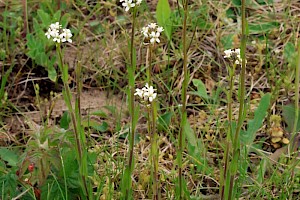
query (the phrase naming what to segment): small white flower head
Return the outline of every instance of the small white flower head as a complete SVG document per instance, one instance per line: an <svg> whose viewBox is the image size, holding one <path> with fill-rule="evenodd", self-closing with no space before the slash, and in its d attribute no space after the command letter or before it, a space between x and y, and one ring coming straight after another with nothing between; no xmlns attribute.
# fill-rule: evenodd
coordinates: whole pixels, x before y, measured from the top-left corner
<svg viewBox="0 0 300 200"><path fill-rule="evenodd" d="M240 65L242 64L242 60L240 54L240 50L239 48L234 50L229 49L224 51L225 55L224 58L229 58L233 60L235 64ZM246 62L247 64L247 59Z"/></svg>
<svg viewBox="0 0 300 200"><path fill-rule="evenodd" d="M156 23L151 23L147 26L151 29L156 29L157 25Z"/></svg>
<svg viewBox="0 0 300 200"><path fill-rule="evenodd" d="M157 90L152 87L154 86L149 86L148 83L141 89L137 88L135 94L133 95L136 95L140 97L144 102L148 104L152 102L156 98L157 94L155 91Z"/></svg>
<svg viewBox="0 0 300 200"><path fill-rule="evenodd" d="M50 25L50 29L55 30L55 29L58 30L63 26L58 23L60 22L55 22L57 23L54 23Z"/></svg>
<svg viewBox="0 0 300 200"><path fill-rule="evenodd" d="M121 1L123 7L124 7L126 12L128 12L132 7L133 9L136 5L139 6L141 4L142 0L120 0L120 3Z"/></svg>
<svg viewBox="0 0 300 200"><path fill-rule="evenodd" d="M48 39L52 39L54 42L59 43L64 42L68 42L72 43L72 38L71 40L72 35L71 31L68 29L62 29L61 31L62 25L58 24L60 23L58 22L51 24L48 29L48 30L45 34Z"/></svg>
<svg viewBox="0 0 300 200"><path fill-rule="evenodd" d="M72 35L71 31L68 29L63 29L61 34L60 35L61 40L62 42L66 42L66 41L70 43L72 43L72 38L71 40Z"/></svg>
<svg viewBox="0 0 300 200"><path fill-rule="evenodd" d="M152 31L150 35L151 39L150 40L151 45L152 44L156 43L154 42L160 43L160 38L159 40L160 32L156 32Z"/></svg>
<svg viewBox="0 0 300 200"><path fill-rule="evenodd" d="M160 39L159 38L161 34L164 30L163 27L158 26L156 23L151 23L141 29L143 30L141 31L144 36L144 40L145 44L151 43L153 46L156 43L160 43Z"/></svg>
<svg viewBox="0 0 300 200"><path fill-rule="evenodd" d="M230 58L232 53L232 51L233 50L229 49L224 51L225 55L224 58Z"/></svg>
<svg viewBox="0 0 300 200"><path fill-rule="evenodd" d="M163 27L157 27L157 32L161 33L162 32L164 31Z"/></svg>
<svg viewBox="0 0 300 200"><path fill-rule="evenodd" d="M149 27L143 27L142 30L143 31L141 31L145 38L148 38L149 36Z"/></svg>

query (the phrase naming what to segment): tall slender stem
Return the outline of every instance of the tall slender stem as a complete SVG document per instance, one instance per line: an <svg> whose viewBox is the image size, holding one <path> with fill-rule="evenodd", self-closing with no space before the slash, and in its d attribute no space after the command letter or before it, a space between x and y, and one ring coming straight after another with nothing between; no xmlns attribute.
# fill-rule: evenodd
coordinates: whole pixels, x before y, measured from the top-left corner
<svg viewBox="0 0 300 200"><path fill-rule="evenodd" d="M226 139L226 143L225 156L224 160L225 160L223 176L222 178L223 178L221 182L221 190L220 195L221 199L224 199L225 197L225 191L228 187L226 183L226 181L230 174L229 167L229 155L230 139L232 142L232 136L233 132L232 125L232 102L233 86L235 70L236 65L234 62L233 67L234 68L228 68L230 83L230 87L228 97L227 99L228 103L228 113L227 117L228 119L229 129L227 133Z"/></svg>
<svg viewBox="0 0 300 200"><path fill-rule="evenodd" d="M76 143L77 157L78 164L80 168L80 173L83 189L83 191L85 194L86 199L91 199L87 183L87 169L86 165L87 165L85 153L83 151L85 143L85 140L84 135L80 134L81 130L80 116L76 117L76 114L72 106L72 96L70 88L68 84L68 70L66 65L64 65L62 57L62 53L60 45L57 45L59 59L60 65L60 69L62 73L62 78L64 86L65 94L65 101L68 106L69 111L71 116L71 119L74 130L74 134ZM79 107L74 109L78 111ZM80 85L77 86L80 88Z"/></svg>
<svg viewBox="0 0 300 200"><path fill-rule="evenodd" d="M228 199L232 199L233 192L234 188L234 180L236 176L237 172L237 167L240 154L239 138L240 132L243 122L244 113L245 95L245 86L246 66L246 61L245 57L246 43L247 38L246 33L246 18L245 11L246 1L242 0L241 10L242 16L242 34L241 47L241 51L242 67L240 77L240 92L239 101L240 105L239 106L239 110L238 121L234 137L233 144L233 159L231 165L234 170L232 170L232 174L230 176L230 186Z"/></svg>
<svg viewBox="0 0 300 200"><path fill-rule="evenodd" d="M188 7L188 0L184 0L186 1L183 1L184 14L183 27L182 33L183 43L183 73L184 79L182 89L182 99L181 120L179 133L178 146L179 146L178 153L178 173L179 193L179 198L181 199L185 198L183 196L183 188L182 167L182 158L183 146L184 140L183 142L184 136L184 127L186 123L187 117L186 107L187 103L187 91L188 83L187 56L187 46L186 37L187 27Z"/></svg>
<svg viewBox="0 0 300 200"><path fill-rule="evenodd" d="M129 156L128 165L129 175L130 177L128 179L127 188L125 192L125 199L129 199L129 195L131 190L131 175L133 168L134 145L135 127L135 109L134 102L135 82L135 60L134 55L135 57L134 48L134 37L135 33L136 13L136 8L134 8L132 19L131 41L130 44L130 66L128 66L128 70L129 86L130 90L129 101L129 107L131 118L131 126L129 134Z"/></svg>

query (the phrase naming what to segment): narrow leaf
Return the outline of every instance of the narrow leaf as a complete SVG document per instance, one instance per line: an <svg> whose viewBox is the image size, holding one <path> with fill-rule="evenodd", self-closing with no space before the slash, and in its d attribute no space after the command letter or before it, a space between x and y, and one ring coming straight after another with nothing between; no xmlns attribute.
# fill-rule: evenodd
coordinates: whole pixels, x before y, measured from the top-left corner
<svg viewBox="0 0 300 200"><path fill-rule="evenodd" d="M241 132L241 141L245 144L249 145L249 144L253 143L254 139L255 139L256 133L262 125L265 117L267 115L267 111L269 107L270 103L271 96L268 92L268 94L266 94L262 97L259 105L257 109L255 110L253 119L249 121L248 126L248 128L246 132Z"/></svg>

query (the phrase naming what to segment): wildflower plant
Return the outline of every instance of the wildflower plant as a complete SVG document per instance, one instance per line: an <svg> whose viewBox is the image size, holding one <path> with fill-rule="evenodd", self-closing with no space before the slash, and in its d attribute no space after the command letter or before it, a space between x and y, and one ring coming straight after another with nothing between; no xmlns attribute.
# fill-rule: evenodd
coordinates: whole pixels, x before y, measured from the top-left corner
<svg viewBox="0 0 300 200"><path fill-rule="evenodd" d="M63 56L61 48L61 43L67 42L72 43L72 34L70 30L66 28L62 29L62 25L58 22L57 22L50 25L45 35L49 39L53 40L56 44L57 53L59 60L58 65L60 70L62 74L62 79L64 87L63 90L63 96L68 109L71 116L72 125L73 125L74 136L76 143L75 148L76 146L76 157L78 162L80 175L80 180L82 189L83 197L88 197L88 199L92 199L92 188L89 183L88 179L88 175L87 166L88 166L87 159L86 140L85 136L84 131L81 124L80 105L80 70L81 66L79 64L76 68L77 90L77 94L75 108L73 108L72 103L72 97L71 90L68 83L68 65L64 64L62 55Z"/></svg>
<svg viewBox="0 0 300 200"><path fill-rule="evenodd" d="M156 90L153 88L152 83L151 75L152 69L152 51L156 44L160 43L160 39L161 33L165 30L159 26L155 23L151 23L146 26L142 28L141 32L144 39L144 43L147 47L146 66L146 76L147 78L145 87L141 89L136 89L135 95L139 96L142 100L143 103L147 105L148 127L148 132L151 136L151 156L152 166L151 175L152 179L153 199L159 199L159 187L158 164L158 156L159 152L158 143L158 134L156 129L157 117L157 113L156 104L155 100L157 96Z"/></svg>
<svg viewBox="0 0 300 200"><path fill-rule="evenodd" d="M122 179L122 184L121 188L123 197L125 199L130 199L132 195L132 181L131 177L134 167L134 147L135 129L137 122L138 110L135 106L135 79L136 59L135 54L136 56L134 45L135 30L136 18L138 7L142 2L142 0L120 0L125 11L125 12L132 11L132 23L131 36L129 44L130 59L130 63L127 64L127 73L128 77L129 87L127 91L129 103L128 103L131 120L129 135L129 152L128 164L126 164Z"/></svg>

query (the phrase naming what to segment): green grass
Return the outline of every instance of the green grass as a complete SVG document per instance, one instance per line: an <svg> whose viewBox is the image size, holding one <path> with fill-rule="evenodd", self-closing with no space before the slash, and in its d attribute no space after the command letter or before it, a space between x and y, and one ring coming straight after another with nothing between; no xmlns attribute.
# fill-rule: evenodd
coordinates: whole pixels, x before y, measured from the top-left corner
<svg viewBox="0 0 300 200"><path fill-rule="evenodd" d="M26 1L9 0L0 3L0 160L0 199L207 199L296 199L300 197L298 149L299 129L299 91L299 49L298 28L300 20L297 9L300 5L297 1L284 2L268 0L174 1L161 0L145 2L135 9L133 18L133 8L126 12L118 0L94 1ZM60 44L61 49L44 35L49 25L57 21L73 32L73 44ZM165 30L160 36L160 43L150 47L145 46L141 28L154 21ZM142 88L147 82L156 89L157 97L148 109L134 93L136 88ZM242 68L238 64L233 68L232 60L224 58L224 50L240 48L247 61ZM242 3L245 3L245 17L242 21Z"/></svg>

